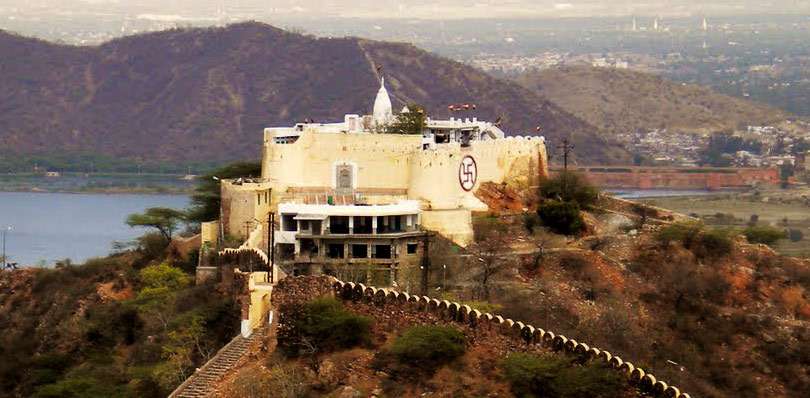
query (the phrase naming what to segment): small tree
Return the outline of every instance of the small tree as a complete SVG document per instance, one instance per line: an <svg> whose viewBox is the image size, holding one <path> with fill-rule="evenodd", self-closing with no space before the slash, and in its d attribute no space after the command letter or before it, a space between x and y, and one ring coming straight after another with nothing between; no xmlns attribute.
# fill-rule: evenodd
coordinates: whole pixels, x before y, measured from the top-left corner
<svg viewBox="0 0 810 398"><path fill-rule="evenodd" d="M177 290L187 287L191 282L190 277L179 268L172 266L167 263L148 266L139 271L139 278L143 286L141 293L151 290Z"/></svg>
<svg viewBox="0 0 810 398"><path fill-rule="evenodd" d="M186 219L185 212L169 208L157 207L149 208L143 213L132 214L127 218L126 223L132 227L149 227L157 229L160 234L168 241L170 241L173 233L177 228L180 223Z"/></svg>
<svg viewBox="0 0 810 398"><path fill-rule="evenodd" d="M593 186L586 181L583 177L576 173L570 172L562 172L554 176L543 181L540 186L540 194L542 198L565 202L573 202L583 209L589 209L598 199L599 191Z"/></svg>
<svg viewBox="0 0 810 398"><path fill-rule="evenodd" d="M349 348L370 342L371 318L355 314L346 309L341 302L333 298L318 298L302 305L298 308L291 308L283 309L282 328L279 333L279 341L281 349L290 356L295 356L303 354L312 354Z"/></svg>
<svg viewBox="0 0 810 398"><path fill-rule="evenodd" d="M562 202L554 200L547 200L538 208L538 214L543 223L556 233L568 235L576 234L584 230L585 224L581 214L579 205L575 202Z"/></svg>
<svg viewBox="0 0 810 398"><path fill-rule="evenodd" d="M505 224L492 220L478 223L475 228L475 242L468 248L473 257L471 266L475 269L476 273L473 278L477 282L484 299L489 301L490 295L490 285L493 277L503 271L506 267L507 263L502 256L509 250L508 239L508 234L506 230Z"/></svg>
<svg viewBox="0 0 810 398"><path fill-rule="evenodd" d="M523 223L524 227L529 234L533 234L539 222L538 215L530 212L523 215Z"/></svg>
<svg viewBox="0 0 810 398"><path fill-rule="evenodd" d="M137 296L137 305L141 311L158 321L165 332L169 329L170 318L177 299L177 292L191 284L191 278L180 269L172 266L167 263L162 263L148 266L139 271L139 277L142 287Z"/></svg>
<svg viewBox="0 0 810 398"><path fill-rule="evenodd" d="M253 177L261 175L261 162L238 162L223 167L199 177L195 190L191 197L191 207L188 212L188 220L192 222L203 222L215 220L220 217L221 192L220 187L220 179L228 179L244 177Z"/></svg>
<svg viewBox="0 0 810 398"><path fill-rule="evenodd" d="M768 245L771 245L775 243L779 240L785 238L785 232L782 230L766 226L753 226L746 228L743 232L743 234L750 243L760 243Z"/></svg>
<svg viewBox="0 0 810 398"><path fill-rule="evenodd" d="M407 104L408 111L399 114L392 123L385 128L385 133L396 134L421 134L426 125L427 114L423 106L415 103Z"/></svg>
<svg viewBox="0 0 810 398"><path fill-rule="evenodd" d="M532 266L532 271L537 270L540 265L545 261L547 253L546 249L550 246L552 242L548 234L544 232L544 234L540 236L535 238L533 242L536 250L533 257Z"/></svg>
<svg viewBox="0 0 810 398"><path fill-rule="evenodd" d="M658 217L658 211L651 207L641 203L634 203L631 208L633 213L637 215L639 218L636 224L637 229L641 229L645 225L650 218Z"/></svg>

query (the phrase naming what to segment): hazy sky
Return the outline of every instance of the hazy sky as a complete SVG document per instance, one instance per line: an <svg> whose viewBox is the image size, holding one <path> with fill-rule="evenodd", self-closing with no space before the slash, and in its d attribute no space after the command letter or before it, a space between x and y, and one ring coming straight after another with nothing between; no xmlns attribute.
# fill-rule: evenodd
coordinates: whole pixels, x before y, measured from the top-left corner
<svg viewBox="0 0 810 398"><path fill-rule="evenodd" d="M253 14L259 17L293 18L302 17L368 17L435 18L444 19L500 17L548 17L644 15L678 16L699 15L775 13L795 13L810 14L810 0L770 0L760 1L744 0L740 1L726 0L643 0L639 1L619 0L439 0L435 1L417 0L170 0L0 0L0 16L20 13L41 15L106 14L144 15L171 18L183 17L196 18L215 18L223 13L231 15Z"/></svg>

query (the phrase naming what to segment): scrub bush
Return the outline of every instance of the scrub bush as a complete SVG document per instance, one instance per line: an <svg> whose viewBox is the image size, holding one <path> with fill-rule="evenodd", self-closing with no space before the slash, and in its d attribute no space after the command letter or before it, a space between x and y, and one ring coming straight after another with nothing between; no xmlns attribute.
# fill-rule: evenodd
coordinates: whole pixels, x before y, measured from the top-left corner
<svg viewBox="0 0 810 398"><path fill-rule="evenodd" d="M560 234L571 235L581 232L585 227L584 221L580 213L580 208L578 204L574 202L561 202L553 200L547 200L538 208L538 214L543 223L553 231Z"/></svg>
<svg viewBox="0 0 810 398"><path fill-rule="evenodd" d="M785 234L782 230L766 226L753 226L746 228L743 232L743 234L750 243L759 243L769 245L775 244L778 240L785 238Z"/></svg>
<svg viewBox="0 0 810 398"><path fill-rule="evenodd" d="M279 332L279 343L288 355L298 355L305 353L326 352L349 348L370 343L371 319L348 311L341 302L333 298L319 298L306 303L299 309L285 312L289 318L283 322L287 324L285 330Z"/></svg>
<svg viewBox="0 0 810 398"><path fill-rule="evenodd" d="M576 365L563 358L558 358L547 355L541 356L523 353L512 353L502 363L504 374L510 385L513 393L519 397L579 398L594 397L618 397L626 394L621 377L618 373L600 365L592 364L582 366Z"/></svg>
<svg viewBox="0 0 810 398"><path fill-rule="evenodd" d="M432 368L448 363L463 355L466 349L465 344L465 338L462 332L452 327L438 326L415 326L408 329L396 339L391 350L400 362L411 365L417 365Z"/></svg>

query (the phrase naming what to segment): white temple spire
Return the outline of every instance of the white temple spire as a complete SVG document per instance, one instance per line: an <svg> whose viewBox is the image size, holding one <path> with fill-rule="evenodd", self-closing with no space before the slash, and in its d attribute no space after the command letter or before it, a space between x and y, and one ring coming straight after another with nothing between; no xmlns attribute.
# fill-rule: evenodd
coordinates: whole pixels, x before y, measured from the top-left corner
<svg viewBox="0 0 810 398"><path fill-rule="evenodd" d="M393 118L392 104L384 83L384 76L381 79L381 85L374 102L373 111L373 117L375 124L380 125L389 123Z"/></svg>

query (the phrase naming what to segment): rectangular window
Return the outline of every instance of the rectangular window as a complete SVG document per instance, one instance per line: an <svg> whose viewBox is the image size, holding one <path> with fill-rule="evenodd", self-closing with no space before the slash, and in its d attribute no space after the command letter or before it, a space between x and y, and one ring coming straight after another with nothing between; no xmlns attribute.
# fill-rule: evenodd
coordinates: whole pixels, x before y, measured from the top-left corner
<svg viewBox="0 0 810 398"><path fill-rule="evenodd" d="M392 259L392 249L391 245L374 245L374 258L381 259Z"/></svg>
<svg viewBox="0 0 810 398"><path fill-rule="evenodd" d="M344 254L344 246L341 242L341 244L329 244L327 250L327 255L329 258L336 259L341 259L345 257Z"/></svg>
<svg viewBox="0 0 810 398"><path fill-rule="evenodd" d="M352 244L351 249L351 254L352 258L368 258L368 245L364 244Z"/></svg>
<svg viewBox="0 0 810 398"><path fill-rule="evenodd" d="M372 234L372 217L362 216L355 216L354 219L354 234Z"/></svg>
<svg viewBox="0 0 810 398"><path fill-rule="evenodd" d="M412 255L417 253L418 245L417 243L408 243L407 246L407 254Z"/></svg>
<svg viewBox="0 0 810 398"><path fill-rule="evenodd" d="M283 214L282 217L282 230L285 231L297 231L297 222L295 219L296 214Z"/></svg>
<svg viewBox="0 0 810 398"><path fill-rule="evenodd" d="M330 228L330 233L335 234L349 234L349 217L345 216L329 216Z"/></svg>

